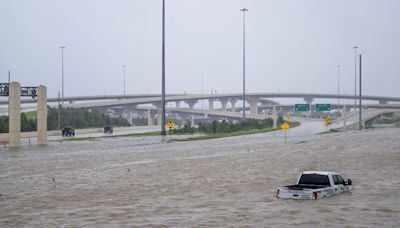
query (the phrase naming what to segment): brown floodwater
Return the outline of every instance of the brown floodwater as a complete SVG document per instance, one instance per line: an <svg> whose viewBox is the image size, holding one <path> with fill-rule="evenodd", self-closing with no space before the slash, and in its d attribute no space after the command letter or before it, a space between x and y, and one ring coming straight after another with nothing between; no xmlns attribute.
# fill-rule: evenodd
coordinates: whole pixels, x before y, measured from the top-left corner
<svg viewBox="0 0 400 228"><path fill-rule="evenodd" d="M201 141L167 143L159 137L133 138L106 138L93 142L50 142L49 146L41 147L24 145L20 150L0 149L0 227L34 227L85 226L97 227L122 226L156 226L201 227L229 226L246 227L286 227L290 226L311 227L400 227L400 128L320 135L289 133L288 142L284 142L282 132L277 132ZM303 170L331 170L344 172L353 180L354 186L352 193L346 193L315 201L309 200L285 200L276 198L276 187L294 183L298 174Z"/></svg>

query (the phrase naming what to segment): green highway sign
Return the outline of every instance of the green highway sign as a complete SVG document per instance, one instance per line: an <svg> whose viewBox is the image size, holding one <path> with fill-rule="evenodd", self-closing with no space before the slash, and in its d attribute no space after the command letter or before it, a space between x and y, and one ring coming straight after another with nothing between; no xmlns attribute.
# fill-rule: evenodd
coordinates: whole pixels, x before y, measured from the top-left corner
<svg viewBox="0 0 400 228"><path fill-rule="evenodd" d="M309 111L310 109L310 105L308 104L295 104L295 111Z"/></svg>
<svg viewBox="0 0 400 228"><path fill-rule="evenodd" d="M330 111L331 109L331 104L316 104L316 111Z"/></svg>

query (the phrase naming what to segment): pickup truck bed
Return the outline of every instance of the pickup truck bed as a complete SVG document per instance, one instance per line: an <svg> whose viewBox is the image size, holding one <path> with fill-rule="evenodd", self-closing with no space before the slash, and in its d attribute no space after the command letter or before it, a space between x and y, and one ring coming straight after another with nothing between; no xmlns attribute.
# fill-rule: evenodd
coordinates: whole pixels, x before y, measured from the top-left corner
<svg viewBox="0 0 400 228"><path fill-rule="evenodd" d="M297 190L312 189L316 189L330 187L329 185L292 185L288 186L284 186L290 190Z"/></svg>

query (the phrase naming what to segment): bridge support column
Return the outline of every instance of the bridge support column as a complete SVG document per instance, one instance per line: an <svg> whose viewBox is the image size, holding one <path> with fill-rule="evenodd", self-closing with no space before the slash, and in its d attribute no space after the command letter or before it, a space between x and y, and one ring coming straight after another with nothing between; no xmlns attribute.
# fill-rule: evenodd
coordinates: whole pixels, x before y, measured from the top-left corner
<svg viewBox="0 0 400 228"><path fill-rule="evenodd" d="M180 108L180 104L181 102L180 101L176 101L175 103L175 107L178 108Z"/></svg>
<svg viewBox="0 0 400 228"><path fill-rule="evenodd" d="M194 123L194 118L195 120L193 113L191 116L191 127L193 128L195 124Z"/></svg>
<svg viewBox="0 0 400 228"><path fill-rule="evenodd" d="M192 109L190 110L194 109L194 107L197 102L197 100L189 100L185 101L186 105L187 103L189 107L189 109Z"/></svg>
<svg viewBox="0 0 400 228"><path fill-rule="evenodd" d="M9 84L9 108L8 112L9 116L9 146L12 148L19 148L20 146L20 133L21 129L20 110L20 101L21 89L20 84L16 82L13 82Z"/></svg>
<svg viewBox="0 0 400 228"><path fill-rule="evenodd" d="M149 109L147 111L147 118L148 126L153 126L154 124L154 119L155 115L151 112L153 111Z"/></svg>
<svg viewBox="0 0 400 228"><path fill-rule="evenodd" d="M226 112L227 111L227 107L228 99L226 98L220 98L219 100L221 104L222 111Z"/></svg>
<svg viewBox="0 0 400 228"><path fill-rule="evenodd" d="M128 122L132 125L133 124L132 117L132 111L133 111L132 107L128 107L124 109L124 113Z"/></svg>
<svg viewBox="0 0 400 228"><path fill-rule="evenodd" d="M342 112L341 111L341 116L345 116L347 111L346 108L347 110L346 105L343 105Z"/></svg>
<svg viewBox="0 0 400 228"><path fill-rule="evenodd" d="M209 103L208 107L209 105L209 110L213 110L214 108L214 99L208 99L208 105Z"/></svg>
<svg viewBox="0 0 400 228"><path fill-rule="evenodd" d="M276 106L273 106L272 114L273 124L273 128L277 128L277 115Z"/></svg>
<svg viewBox="0 0 400 228"><path fill-rule="evenodd" d="M310 105L310 109L307 115L309 118L312 116L312 103L314 99L311 97L304 97L304 101L308 104Z"/></svg>
<svg viewBox="0 0 400 228"><path fill-rule="evenodd" d="M252 114L257 115L258 113L258 102L256 98L249 98L250 108L250 114Z"/></svg>
<svg viewBox="0 0 400 228"><path fill-rule="evenodd" d="M47 145L47 90L46 86L40 86L38 87L37 108L37 143L39 146L43 145Z"/></svg>
<svg viewBox="0 0 400 228"><path fill-rule="evenodd" d="M232 98L230 99L231 107L231 112L235 112L236 111L235 108L236 104L238 99L234 98Z"/></svg>

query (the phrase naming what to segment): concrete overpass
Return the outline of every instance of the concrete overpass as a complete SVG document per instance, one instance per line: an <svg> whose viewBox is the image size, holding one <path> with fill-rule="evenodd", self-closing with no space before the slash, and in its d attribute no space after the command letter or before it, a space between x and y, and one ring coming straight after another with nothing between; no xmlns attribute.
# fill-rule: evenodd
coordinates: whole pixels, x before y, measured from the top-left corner
<svg viewBox="0 0 400 228"><path fill-rule="evenodd" d="M338 96L337 94L319 93L284 93L280 92L276 93L271 92L269 93L247 93L246 96L249 102L254 99L273 98L302 98L305 102L310 103L315 99L333 99L350 100L359 99L353 95L349 95L343 94ZM159 94L135 94L131 95L108 95L86 96L82 96L64 97L64 102L71 103L83 101L96 101L117 100L128 99L151 98L159 98L162 96ZM242 100L242 93L227 93L225 94L203 94L205 95L197 94L167 94L167 97L180 97L184 100L206 100L210 99L219 100ZM376 101L380 104L386 104L390 102L400 102L400 97L375 96L369 95L364 95L363 98L364 101ZM28 103L34 103L37 101L30 99L21 100L21 104ZM48 98L48 103L58 102L60 100L57 98ZM8 104L8 101L4 100L0 101L0 105Z"/></svg>

